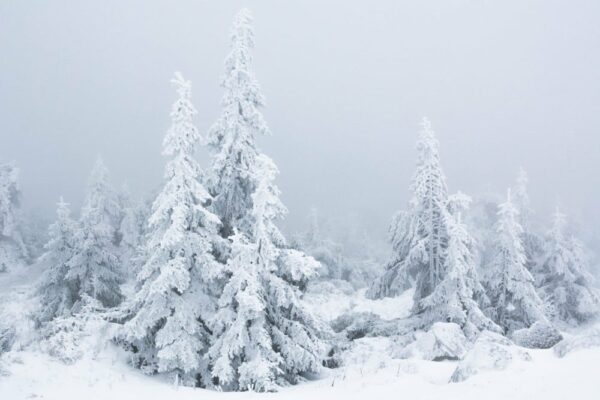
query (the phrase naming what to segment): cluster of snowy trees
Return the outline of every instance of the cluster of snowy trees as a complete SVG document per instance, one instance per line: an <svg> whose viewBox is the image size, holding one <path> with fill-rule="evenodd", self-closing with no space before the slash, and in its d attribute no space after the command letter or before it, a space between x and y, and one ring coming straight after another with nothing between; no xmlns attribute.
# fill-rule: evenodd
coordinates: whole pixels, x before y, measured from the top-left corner
<svg viewBox="0 0 600 400"><path fill-rule="evenodd" d="M424 119L417 147L418 155L417 168L411 187L413 195L406 210L397 214L392 221L390 232L394 255L386 267L385 273L371 284L366 294L373 299L397 295L411 287L415 287L413 315L423 328L437 321L456 322L469 338L481 331L488 330L509 334L517 330L530 327L537 322L546 324L557 323L578 324L588 321L600 313L600 298L587 269L585 248L573 235L567 235L565 216L558 211L554 217L552 227L546 236L539 235L532 227L526 173L520 170L514 190L508 189L505 201L496 205L487 203L479 204L484 207L483 218L464 218L463 214L469 214L470 198L462 193L448 194L446 179L440 164L439 145L429 121ZM464 220L476 220L479 226L473 230Z"/></svg>
<svg viewBox="0 0 600 400"><path fill-rule="evenodd" d="M53 327L52 322L76 314L93 302L104 309L116 309L111 318L123 324L115 340L131 351L134 365L148 373L171 373L183 384L230 390L270 391L282 384L296 382L303 374L318 371L324 357L326 328L306 311L301 301L301 290L321 266L315 259L288 245L275 223L286 213L274 181L278 173L275 163L256 146L256 137L270 133L260 111L265 102L252 71L252 51L254 40L251 14L243 9L236 17L231 36L231 50L225 62L223 109L221 115L204 138L192 121L197 112L191 101L191 85L178 72L172 80L178 94L170 114L172 123L163 141L163 153L167 158L163 185L148 211L133 204L126 192L118 193L108 184L108 173L100 159L94 167L85 201L78 220L71 219L68 204L61 199L42 261L47 265L39 290L41 310L38 318L40 325ZM208 145L212 158L211 168L204 172L195 158L200 145ZM134 293L125 297L120 285L132 274L136 277Z"/></svg>
<svg viewBox="0 0 600 400"><path fill-rule="evenodd" d="M414 287L413 319L422 330L440 321L457 323L469 339L485 329L508 335L539 322L579 324L598 316L600 300L587 269L586 249L569 231L565 216L557 209L547 235L540 235L533 227L526 174L522 171L503 203L475 202L461 192L450 195L440 161L439 144L429 121L424 119L417 146L417 168L411 185L412 197L406 210L395 215L390 230L393 256L380 276L375 262L359 263L347 255L344 246L322 233L316 211L311 212L309 232L289 243L276 224L287 212L275 182L278 172L276 164L256 146L257 137L271 133L261 113L265 101L252 71L254 39L251 14L244 9L235 17L223 80L222 113L204 136L196 126L191 83L177 72L172 82L178 94L170 113L171 123L163 142L163 154L167 159L162 187L150 202L135 202L126 189L116 190L111 186L108 171L99 158L90 176L84 203L76 219L61 197L40 261L45 270L37 288L39 311L35 318L41 330L55 337L83 324L81 315L98 315L120 326L113 340L131 353L131 364L149 374L170 374L181 384L227 390L271 391L319 370L331 345L329 327L308 312L301 297L309 282L316 279L347 280L356 286L374 279L366 294L373 299L398 295ZM31 257L20 224L18 170L11 164L0 164L0 272ZM209 150L211 166L203 171L196 157L199 150Z"/></svg>

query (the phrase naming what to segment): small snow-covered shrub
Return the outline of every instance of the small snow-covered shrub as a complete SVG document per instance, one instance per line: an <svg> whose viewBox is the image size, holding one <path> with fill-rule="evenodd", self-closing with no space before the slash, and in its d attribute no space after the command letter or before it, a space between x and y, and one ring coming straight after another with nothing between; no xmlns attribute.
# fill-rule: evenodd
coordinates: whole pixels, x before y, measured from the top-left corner
<svg viewBox="0 0 600 400"><path fill-rule="evenodd" d="M528 353L514 346L510 340L496 333L488 331L483 331L463 359L459 364L450 379L450 382L460 382L483 371L502 370L515 360L530 361L531 357Z"/></svg>
<svg viewBox="0 0 600 400"><path fill-rule="evenodd" d="M10 351L14 343L15 339L15 331L14 327L10 326L0 326L0 354Z"/></svg>
<svg viewBox="0 0 600 400"><path fill-rule="evenodd" d="M97 349L98 340L103 340L104 335L101 333L107 330L108 325L101 315L103 309L98 301L86 296L82 300L80 309L75 314L68 316L56 318L44 326L42 334L44 338L41 344L42 350L54 357L68 364L72 363L80 359L87 354L94 353Z"/></svg>
<svg viewBox="0 0 600 400"><path fill-rule="evenodd" d="M537 349L544 349L551 348L563 339L563 338L559 331L547 322L538 321L528 328L521 329L513 332L512 339L517 345L528 348Z"/></svg>
<svg viewBox="0 0 600 400"><path fill-rule="evenodd" d="M556 356L561 357L561 358L572 351L594 347L600 347L600 328L596 328L588 333L577 336L566 338L554 346L553 350Z"/></svg>
<svg viewBox="0 0 600 400"><path fill-rule="evenodd" d="M338 341L334 341L322 363L324 367L333 369L338 368L344 364L344 352L348 350L350 346L348 342L340 340Z"/></svg>
<svg viewBox="0 0 600 400"><path fill-rule="evenodd" d="M381 322L381 318L376 314L369 312L353 312L351 313L345 313L334 320L331 324L333 331L339 333L344 333L349 340L355 340L369 335L377 324Z"/></svg>

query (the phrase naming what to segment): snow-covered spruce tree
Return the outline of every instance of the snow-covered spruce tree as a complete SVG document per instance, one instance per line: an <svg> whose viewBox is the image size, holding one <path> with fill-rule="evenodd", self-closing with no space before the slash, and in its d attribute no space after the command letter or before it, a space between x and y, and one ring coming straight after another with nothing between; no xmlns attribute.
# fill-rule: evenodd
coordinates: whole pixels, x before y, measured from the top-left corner
<svg viewBox="0 0 600 400"><path fill-rule="evenodd" d="M113 243L118 244L118 230L122 216L122 212L119 200L119 194L110 183L110 179L109 172L100 155L96 161L91 173L88 185L88 189L84 205L84 208L89 208L97 210L103 221L110 225L112 232L112 239Z"/></svg>
<svg viewBox="0 0 600 400"><path fill-rule="evenodd" d="M512 202L511 193L509 188L506 202L499 205L499 220L496 228L497 236L495 247L495 256L491 265L486 268L485 281L491 303L491 313L495 322L507 332L511 332L518 329L527 328L537 321L546 321L543 309L543 304L534 287L534 279L526 267L526 257L522 242L522 228L518 221L518 212Z"/></svg>
<svg viewBox="0 0 600 400"><path fill-rule="evenodd" d="M440 163L438 143L428 119L423 119L419 140L417 144L418 157L417 168L411 187L413 194L408 211L399 213L394 219L390 228L391 240L394 252L394 258L387 266L384 275L373 283L367 294L371 298L380 298L388 296L396 296L412 285L415 280L415 312L420 313L420 301L431 294L443 277L448 234L447 219L443 216L447 213L448 197L446 182Z"/></svg>
<svg viewBox="0 0 600 400"><path fill-rule="evenodd" d="M543 252L543 245L541 237L534 232L532 220L533 212L530 203L530 199L528 193L528 176L524 169L520 168L518 172L515 186L512 191L513 195L513 203L518 212L518 221L522 228L522 241L526 257L526 266L530 271L534 271L539 260Z"/></svg>
<svg viewBox="0 0 600 400"><path fill-rule="evenodd" d="M163 144L163 154L170 157L165 170L165 185L153 203L142 267L137 277L138 291L129 307L132 314L124 326L123 337L135 351L135 364L147 373L164 372L174 373L184 384L206 386L210 384L211 379L204 354L208 347L211 333L207 326L213 315L219 286L215 280L219 277L223 267L217 263L213 253L218 236L219 218L206 209L212 198L201 182L202 171L194 156L201 137L192 120L196 111L190 100L191 94L191 84L178 73L173 81L179 96L171 111L172 124L165 137Z"/></svg>
<svg viewBox="0 0 600 400"><path fill-rule="evenodd" d="M422 311L421 315L426 325L440 321L453 322L461 326L467 337L474 338L479 331L486 330L501 332L500 328L483 313L478 304L488 302L476 270L473 252L474 242L462 220L461 213L467 209L471 201L469 197L459 192L459 193L450 197L449 210L444 215L448 229L447 253L444 263L444 277L434 289L432 293L420 301L419 307Z"/></svg>
<svg viewBox="0 0 600 400"><path fill-rule="evenodd" d="M254 223L251 221L252 197L257 185L256 178L252 171L256 170L258 152L255 141L257 135L269 134L269 130L259 110L266 103L252 71L252 50L254 46L254 34L252 26L252 17L248 9L243 9L236 15L231 33L231 50L225 61L225 72L222 83L225 92L222 100L223 110L218 120L211 128L208 135L208 143L213 156L212 169L209 177L210 189L215 198L214 209L223 221L222 230L225 237L233 233L233 227L247 235L251 235Z"/></svg>
<svg viewBox="0 0 600 400"><path fill-rule="evenodd" d="M519 214L518 217L518 221L524 231L529 230L531 218L533 212L531 208L529 195L528 192L528 184L529 180L526 172L523 168L519 168L514 189L512 191L513 203Z"/></svg>
<svg viewBox="0 0 600 400"><path fill-rule="evenodd" d="M20 191L18 181L18 169L11 163L2 163L0 166L0 233L6 237L11 237L17 228L18 220L18 211L20 200Z"/></svg>
<svg viewBox="0 0 600 400"><path fill-rule="evenodd" d="M78 229L74 237L74 254L68 263L69 270L65 278L76 290L78 301L84 294L100 302L104 307L112 307L118 305L122 299L119 285L122 280L119 257L113 243L114 235L114 229L104 218L100 210L86 206L82 210Z"/></svg>
<svg viewBox="0 0 600 400"><path fill-rule="evenodd" d="M120 239L119 244L124 273L130 276L137 274L140 261L138 257L140 251L143 244L146 222L148 216L146 205L141 202L135 202L131 201L122 210L122 218L119 229L119 233Z"/></svg>
<svg viewBox="0 0 600 400"><path fill-rule="evenodd" d="M553 225L546 237L546 245L544 259L536 273L537 284L542 298L550 306L552 317L567 323L574 325L587 321L596 316L600 313L600 299L598 291L592 286L593 278L587 269L587 263L583 246L575 237L566 235L565 231L567 223L565 215L557 208L553 216Z"/></svg>
<svg viewBox="0 0 600 400"><path fill-rule="evenodd" d="M49 241L44 245L45 253L41 256L40 260L45 269L38 287L38 292L40 300L40 312L37 318L39 322L44 323L51 321L56 317L69 315L74 302L78 295L75 291L75 287L65 279L69 269L69 262L74 254L74 237L77 230L77 224L70 216L69 204L61 198L57 206L57 219L49 228Z"/></svg>
<svg viewBox="0 0 600 400"><path fill-rule="evenodd" d="M495 256L494 250L494 246L496 239L496 229L498 218L498 204L504 200L504 196L495 193L488 190L483 194L474 198L469 210L464 215L464 220L469 228L469 230L475 241L475 262L478 271L482 272L486 266L490 265Z"/></svg>
<svg viewBox="0 0 600 400"><path fill-rule="evenodd" d="M117 204L114 199L114 193L108 182L108 172L101 159L98 159L93 169L88 186L88 190L80 216L79 227L74 236L74 253L68 264L69 270L65 278L76 290L78 301L84 294L101 302L104 307L115 307L122 299L119 285L122 279L120 265L115 244L116 230L114 225L118 218L119 212Z"/></svg>
<svg viewBox="0 0 600 400"><path fill-rule="evenodd" d="M19 186L18 177L19 171L13 163L0 163L0 272L6 271L10 267L24 262L28 256L25 244L19 227L20 223L20 200L21 194Z"/></svg>
<svg viewBox="0 0 600 400"><path fill-rule="evenodd" d="M219 301L219 308L212 325L215 341L209 352L213 376L217 385L226 390L240 390L273 391L278 385L297 382L300 374L318 370L323 358L324 346L318 336L319 329L318 324L302 306L297 285L314 274L319 265L315 260L295 250L279 249L273 239L280 240L280 234L273 222L286 211L278 197L279 193L273 182L278 170L272 161L264 155L259 155L256 160L256 168L253 172L258 183L252 198L252 219L254 223L252 237L237 231L231 238L231 254L226 267L229 277Z"/></svg>

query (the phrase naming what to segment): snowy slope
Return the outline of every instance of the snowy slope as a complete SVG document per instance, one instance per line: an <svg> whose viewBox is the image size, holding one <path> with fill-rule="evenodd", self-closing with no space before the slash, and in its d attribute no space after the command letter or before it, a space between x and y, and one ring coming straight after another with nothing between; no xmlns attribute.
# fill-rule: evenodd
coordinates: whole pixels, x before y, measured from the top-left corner
<svg viewBox="0 0 600 400"><path fill-rule="evenodd" d="M71 365L63 364L40 351L37 343L32 343L24 350L13 351L3 355L8 375L0 377L0 399L20 400L37 398L53 400L138 399L152 400L176 398L181 400L202 398L207 399L321 399L409 398L414 399L512 399L595 399L600 391L600 382L597 378L597 367L600 363L600 347L573 351L562 358L557 357L552 350L528 350L532 361L515 360L506 370L480 373L460 383L448 383L458 363L453 361L436 362L412 359L405 360L393 358L395 346L393 338L364 338L356 340L344 356L345 366L332 370L326 370L315 380L284 388L277 393L221 393L209 390L180 387L163 377L147 377L127 364L127 354L99 336L91 338L86 344L88 351L82 359ZM365 299L363 291L348 293L332 290L328 294L312 293L307 296L308 305L327 319L348 311L366 311L376 313L383 319L404 317L411 305L410 292L394 299L376 300ZM26 326L27 319L19 307L30 307L31 282L35 281L38 271L33 267L28 267L19 273L1 276L3 312L21 321L21 326Z"/></svg>
<svg viewBox="0 0 600 400"><path fill-rule="evenodd" d="M15 400L35 398L63 400L95 399L126 400L141 398L148 400L173 398L184 399L251 399L260 398L283 399L354 399L404 397L414 399L515 399L595 399L600 389L600 382L597 378L597 366L600 362L600 348L571 353L562 359L555 357L550 349L531 352L533 360L512 365L506 371L483 373L461 383L447 383L455 367L455 362L431 362L414 360L393 360L386 356L387 339L376 338L360 340L356 356L359 362L325 374L318 380L283 389L278 393L269 394L247 393L219 393L212 391L175 386L158 378L148 377L127 366L123 354L112 348L95 359L84 359L72 365L65 365L39 353L29 351L11 355L14 362L10 368L10 376L0 378L0 398Z"/></svg>

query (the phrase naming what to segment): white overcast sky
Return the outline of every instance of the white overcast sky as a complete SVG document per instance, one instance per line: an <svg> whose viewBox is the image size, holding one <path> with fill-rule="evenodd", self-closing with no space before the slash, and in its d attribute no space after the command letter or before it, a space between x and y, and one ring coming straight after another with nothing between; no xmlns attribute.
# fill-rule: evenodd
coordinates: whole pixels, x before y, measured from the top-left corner
<svg viewBox="0 0 600 400"><path fill-rule="evenodd" d="M256 32L255 71L269 103L264 113L274 135L260 140L260 145L278 164L282 173L278 181L293 224L302 221L311 204L331 215L357 214L373 232L384 234L390 216L406 203L415 160L414 146L421 117L430 117L441 143L441 154L450 189L475 194L489 186L501 192L511 183L520 165L530 174L532 203L544 217L558 201L574 215L591 214L583 222L598 220L600 181L600 2L540 0L467 1L329 0L178 1L124 0L82 1L1 0L0 5L0 160L14 160L20 165L25 206L51 213L60 194L79 206L87 176L97 154L101 152L117 186L125 180L136 193L147 191L160 183L164 161L159 151L174 93L168 82L176 69L193 82L193 99L199 111L197 126L204 132L217 117L222 93L219 85L232 17L242 5L254 11Z"/></svg>

